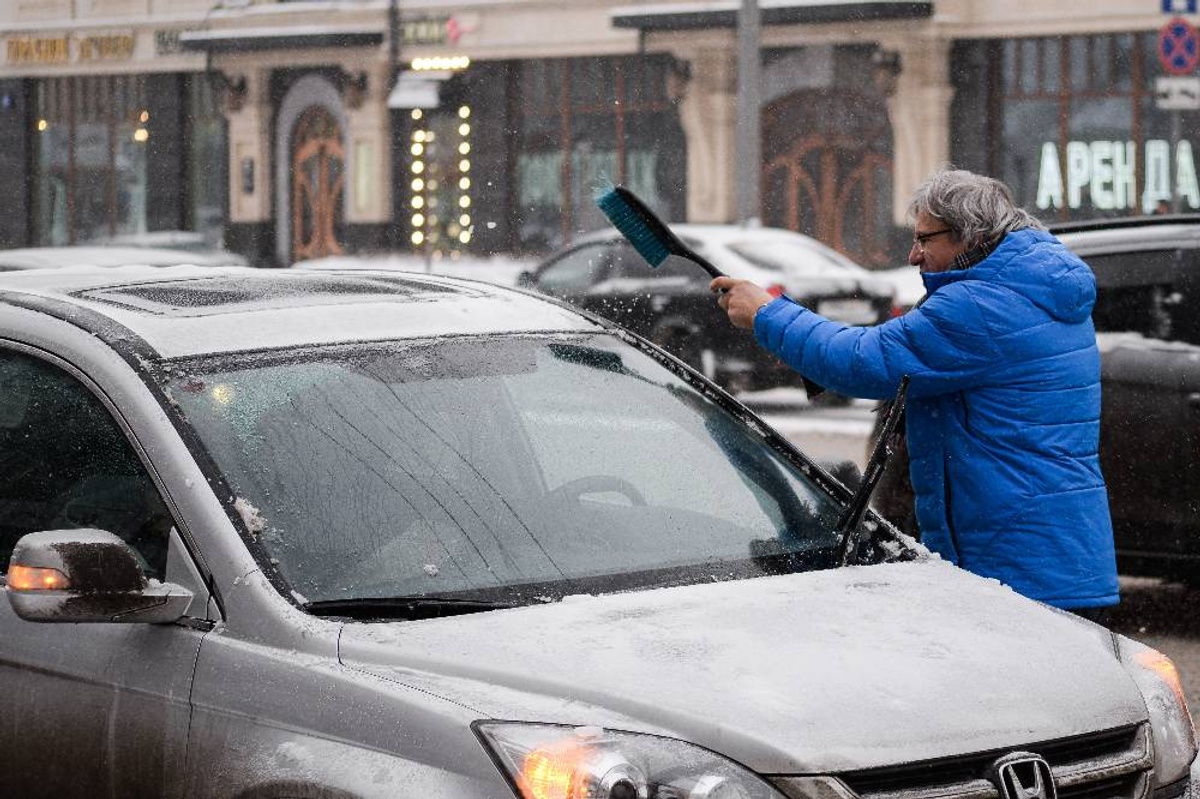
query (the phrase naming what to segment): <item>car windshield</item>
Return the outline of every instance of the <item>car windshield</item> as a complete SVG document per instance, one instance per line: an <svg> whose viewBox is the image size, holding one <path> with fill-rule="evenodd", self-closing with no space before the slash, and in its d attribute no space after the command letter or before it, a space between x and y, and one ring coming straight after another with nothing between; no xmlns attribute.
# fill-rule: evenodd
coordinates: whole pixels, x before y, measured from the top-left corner
<svg viewBox="0 0 1200 799"><path fill-rule="evenodd" d="M838 504L758 432L645 353L611 335L467 338L253 356L174 365L172 392L235 494L247 525L293 589L312 602L386 597L455 596L513 602L549 601L570 594L724 579L832 566Z"/></svg>

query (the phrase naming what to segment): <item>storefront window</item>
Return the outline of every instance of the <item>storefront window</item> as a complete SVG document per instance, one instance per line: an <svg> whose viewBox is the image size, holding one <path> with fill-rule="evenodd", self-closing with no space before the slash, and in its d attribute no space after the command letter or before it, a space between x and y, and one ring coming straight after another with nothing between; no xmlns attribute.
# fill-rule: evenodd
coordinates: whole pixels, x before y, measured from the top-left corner
<svg viewBox="0 0 1200 799"><path fill-rule="evenodd" d="M1197 179L1195 150L1200 141L1200 132L1187 113L1158 110L1154 97L1154 80L1160 74L1153 33L1142 33L960 43L955 52L956 104L957 109L989 109L987 113L956 113L952 134L955 161L964 166L993 173L1011 185L1020 203L1050 221L1095 217L1200 210L1200 183ZM973 80L980 63L993 64L988 80ZM976 146L980 140L988 142L986 149Z"/></svg>
<svg viewBox="0 0 1200 799"><path fill-rule="evenodd" d="M139 233L146 231L148 113L146 106L144 79L137 75L46 79L39 83L37 94L38 129L37 155L38 185L35 227L38 244L59 245L106 239L121 234Z"/></svg>
<svg viewBox="0 0 1200 799"><path fill-rule="evenodd" d="M596 189L612 182L627 185L668 218L683 217L685 161L683 137L677 114L665 91L669 57L643 58L592 58L521 63L518 80L522 89L519 113L521 135L516 154L517 206L516 244L523 250L544 251L559 247L577 234L606 224L593 199Z"/></svg>
<svg viewBox="0 0 1200 799"><path fill-rule="evenodd" d="M203 234L207 242L213 246L221 245L226 216L228 168L226 121L218 100L214 82L204 75L193 75L187 79L187 104L185 122L187 150L187 170L191 229Z"/></svg>

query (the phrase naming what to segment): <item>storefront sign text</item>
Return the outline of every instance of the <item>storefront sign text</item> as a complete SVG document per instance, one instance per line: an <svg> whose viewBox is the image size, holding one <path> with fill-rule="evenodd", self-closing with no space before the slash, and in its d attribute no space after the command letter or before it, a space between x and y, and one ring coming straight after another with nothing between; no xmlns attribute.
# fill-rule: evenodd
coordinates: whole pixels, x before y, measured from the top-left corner
<svg viewBox="0 0 1200 799"><path fill-rule="evenodd" d="M1061 208L1080 209L1087 201L1097 210L1133 210L1139 200L1136 182L1136 144L1131 141L1106 141L1086 142L1072 141L1067 143L1064 158L1060 159L1057 143L1049 142L1042 144L1036 205L1040 209ZM1190 210L1200 209L1200 189L1192 144L1189 140L1181 140L1172 148L1170 141L1155 139L1144 142L1142 170L1144 184L1140 198L1143 213L1152 213L1162 203L1171 203L1175 191Z"/></svg>
<svg viewBox="0 0 1200 799"><path fill-rule="evenodd" d="M403 44L408 45L434 45L455 44L465 31L457 19L453 16L446 16L417 19L405 21L402 25L403 31Z"/></svg>
<svg viewBox="0 0 1200 799"><path fill-rule="evenodd" d="M7 43L7 63L18 64L33 63L37 64L58 63L65 63L69 60L70 50L68 36L46 38L34 37L28 37L8 38Z"/></svg>
<svg viewBox="0 0 1200 799"><path fill-rule="evenodd" d="M6 42L6 59L8 64L64 64L74 62L91 62L129 59L133 56L136 44L136 36L132 33L105 33L80 36L67 35L54 37L9 37Z"/></svg>
<svg viewBox="0 0 1200 799"><path fill-rule="evenodd" d="M81 37L78 41L78 60L83 61L110 60L121 60L130 58L133 54L137 39L131 34L119 34L117 35L98 35Z"/></svg>

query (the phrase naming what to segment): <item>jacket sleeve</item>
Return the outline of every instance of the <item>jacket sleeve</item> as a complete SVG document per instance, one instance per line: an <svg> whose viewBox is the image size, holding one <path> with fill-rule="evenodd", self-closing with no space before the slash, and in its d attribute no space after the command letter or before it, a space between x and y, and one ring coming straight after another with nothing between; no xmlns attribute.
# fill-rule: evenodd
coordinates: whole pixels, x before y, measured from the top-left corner
<svg viewBox="0 0 1200 799"><path fill-rule="evenodd" d="M922 305L902 316L872 327L846 326L823 317L786 298L779 298L760 309L754 320L754 333L759 344L805 376L834 391L856 397L885 399L894 393L903 375L911 377L909 392L911 396L930 396L958 391L978 385L1001 357L973 296L961 282L938 289Z"/></svg>

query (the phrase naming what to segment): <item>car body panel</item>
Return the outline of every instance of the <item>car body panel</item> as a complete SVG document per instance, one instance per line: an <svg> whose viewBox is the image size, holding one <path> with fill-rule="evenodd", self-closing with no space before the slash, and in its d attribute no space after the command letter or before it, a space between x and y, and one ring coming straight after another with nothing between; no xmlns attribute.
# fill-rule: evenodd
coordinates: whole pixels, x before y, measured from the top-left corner
<svg viewBox="0 0 1200 799"><path fill-rule="evenodd" d="M470 729L471 722L489 718L607 726L685 738L772 773L871 766L949 755L1114 727L1145 719L1145 705L1116 660L1107 632L936 562L856 568L605 596L419 622L348 622L308 614L256 542L254 529L163 386L180 365L161 356L333 343L476 332L604 328L556 304L517 292L451 281L460 290L362 300L358 276L342 276L344 303L322 292L289 300L296 308L232 301L199 307L159 302L137 307L107 288L190 281L220 289L222 271L133 270L19 273L0 278L0 348L42 353L85 379L115 413L175 517L179 533L167 577L212 594L212 602L194 602L190 617L168 625L33 625L0 608L0 669L5 673L8 756L0 775L52 765L54 753L84 758L74 782L29 784L27 796L394 797L400 788L435 799L512 796L511 789ZM233 270L228 288L278 278L281 293L298 284L269 275ZM304 310L338 328L325 335L297 322ZM24 739L15 725L37 709L43 726Z"/></svg>
<svg viewBox="0 0 1200 799"><path fill-rule="evenodd" d="M441 674L547 697L548 714L524 720L563 721L561 702L572 698L668 729L671 734L720 751L762 773L823 773L869 768L911 759L913 752L932 758L1081 734L1101 720L1113 728L1145 719L1146 708L1113 654L1109 634L1064 614L1056 615L994 583L986 583L944 563L923 561L612 595L429 622L347 625L341 640L342 659L379 675L425 673L421 688L455 697L455 690L440 683ZM1025 632L1036 625L1053 647L1030 647ZM475 690L469 699L489 712L487 692ZM814 736L815 719L838 719ZM577 714L572 723L607 723ZM513 711L503 702L492 713Z"/></svg>
<svg viewBox="0 0 1200 799"><path fill-rule="evenodd" d="M1109 220L1065 227L1059 238L1092 267L1097 279L1097 302L1093 312L1102 365L1101 465L1108 487L1120 571L1181 577L1200 572L1200 483L1187 478L1200 455L1200 218L1164 217Z"/></svg>

